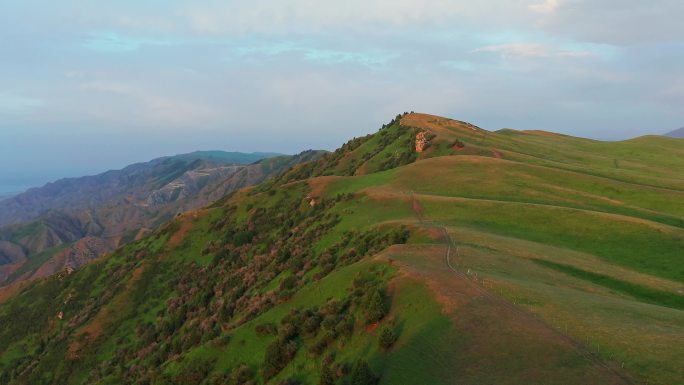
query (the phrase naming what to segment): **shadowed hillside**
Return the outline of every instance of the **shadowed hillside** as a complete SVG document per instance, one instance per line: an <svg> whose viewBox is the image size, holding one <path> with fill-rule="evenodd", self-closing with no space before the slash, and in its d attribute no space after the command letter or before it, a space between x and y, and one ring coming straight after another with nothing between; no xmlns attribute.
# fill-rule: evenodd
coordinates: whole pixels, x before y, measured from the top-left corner
<svg viewBox="0 0 684 385"><path fill-rule="evenodd" d="M207 207L184 214L80 270L0 290L0 382L11 384L451 384L672 384L684 382L684 255L684 146L680 140L651 136L618 142L603 142L538 131L488 131L465 122L423 114L400 114L375 134L349 141L336 151L299 165L260 185L235 191Z"/></svg>
<svg viewBox="0 0 684 385"><path fill-rule="evenodd" d="M192 153L156 159L150 162L132 165L123 169L89 177L65 179L23 193L0 203L0 221L11 223L0 228L0 285L32 278L44 277L63 270L73 270L113 249L136 239L180 213L207 205L237 189L259 183L288 169L293 165L317 158L323 152L309 151L293 156L274 156L278 154L251 154L214 151L201 151Z"/></svg>

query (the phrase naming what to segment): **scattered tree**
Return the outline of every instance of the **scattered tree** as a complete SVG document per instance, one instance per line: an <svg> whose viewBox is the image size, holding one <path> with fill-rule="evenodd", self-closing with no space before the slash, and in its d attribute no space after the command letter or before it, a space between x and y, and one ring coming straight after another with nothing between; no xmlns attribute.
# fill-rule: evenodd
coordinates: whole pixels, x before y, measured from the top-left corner
<svg viewBox="0 0 684 385"><path fill-rule="evenodd" d="M335 376L331 369L327 366L324 366L321 372L319 379L319 385L335 385Z"/></svg>
<svg viewBox="0 0 684 385"><path fill-rule="evenodd" d="M388 326L384 326L380 332L379 341L380 346L384 349L388 349L396 342L397 338L396 334L392 328Z"/></svg>
<svg viewBox="0 0 684 385"><path fill-rule="evenodd" d="M382 295L378 289L374 288L369 295L366 310L366 315L368 323L374 323L379 321L386 315L386 311Z"/></svg>
<svg viewBox="0 0 684 385"><path fill-rule="evenodd" d="M352 371L351 381L351 385L377 385L380 379L374 374L366 361L359 359L356 363Z"/></svg>

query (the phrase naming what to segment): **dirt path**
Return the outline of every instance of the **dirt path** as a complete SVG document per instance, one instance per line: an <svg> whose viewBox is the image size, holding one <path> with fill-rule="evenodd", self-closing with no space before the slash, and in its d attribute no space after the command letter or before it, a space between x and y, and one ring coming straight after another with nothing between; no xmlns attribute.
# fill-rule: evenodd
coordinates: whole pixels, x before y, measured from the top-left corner
<svg viewBox="0 0 684 385"><path fill-rule="evenodd" d="M481 286L477 274L459 270L453 262L453 258L458 256L458 247L444 225L426 219L420 203L411 191L411 203L417 218L423 226L439 229L445 247L442 262L448 269L440 271L438 261L434 261L429 271L413 271L427 281L429 286L449 309L457 329L472 338L473 343L468 344L464 353L471 359L464 367L465 371L469 367L485 370L507 363L517 368L511 370L511 379L516 376L530 376L527 383L556 383L563 380L562 376L567 376L567 383L631 384L630 379L589 351L584 345L561 333L539 318ZM517 357L526 356L534 357L535 361L519 362ZM565 367L568 360L576 362L577 368ZM481 381L480 374L472 372L471 375Z"/></svg>

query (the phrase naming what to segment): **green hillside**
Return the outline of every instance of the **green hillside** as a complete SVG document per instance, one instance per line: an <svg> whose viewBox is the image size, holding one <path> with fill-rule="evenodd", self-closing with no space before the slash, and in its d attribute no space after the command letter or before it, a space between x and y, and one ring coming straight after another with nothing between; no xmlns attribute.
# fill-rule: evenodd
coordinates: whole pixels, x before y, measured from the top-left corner
<svg viewBox="0 0 684 385"><path fill-rule="evenodd" d="M684 168L684 145L681 140L650 136L619 142L603 142L543 132L504 130L493 133L460 121L414 113L398 116L373 135L351 140L336 151L298 166L260 185L232 193L209 207L179 216L142 239L78 270L0 292L0 384L511 384L684 384Z"/></svg>

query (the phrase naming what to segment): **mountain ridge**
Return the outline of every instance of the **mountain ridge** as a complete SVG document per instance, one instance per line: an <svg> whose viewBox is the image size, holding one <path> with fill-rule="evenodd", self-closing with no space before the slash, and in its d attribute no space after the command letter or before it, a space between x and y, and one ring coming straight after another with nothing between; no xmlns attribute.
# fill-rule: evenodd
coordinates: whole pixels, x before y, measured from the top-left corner
<svg viewBox="0 0 684 385"><path fill-rule="evenodd" d="M236 164L236 160L249 161L266 154L242 154L219 152L199 152L155 159L149 162L130 165L124 169L81 178L64 179L27 192L0 204L0 217L12 215L11 209L28 207L21 220L0 227L0 281L5 284L31 276L31 274L46 275L51 270L29 260L38 253L44 264L50 261L48 250L80 258L66 258L62 264L49 263L53 273L66 269L78 268L88 261L138 237L181 212L201 207L236 189L256 183L278 173L291 164L317 157L319 152L312 151L293 156L278 156L258 160L249 164ZM79 242L82 239L91 239L90 243ZM16 267L21 260L25 265ZM67 245L65 250L60 249L61 245Z"/></svg>
<svg viewBox="0 0 684 385"><path fill-rule="evenodd" d="M95 188L84 192L91 194L95 191L104 189L103 182L116 183L117 179L130 178L137 173L149 168L162 164L172 162L185 163L187 168L194 161L206 162L224 165L232 164L247 165L269 157L282 156L282 154L272 153L244 153L217 151L198 151L189 153L156 158L147 162L134 163L120 169L104 171L98 174L79 177L62 178L48 183L41 187L35 187L11 197L11 203L6 200L0 203L0 226L33 219L41 214L45 208L60 208L69 207L88 208L88 202L83 203L84 199L80 197L71 197L76 204L69 202L60 202L55 205L48 205L44 208L39 208L36 213L17 213L12 217L6 213L12 203L19 206L23 204L36 205L39 198L56 200L53 195L61 193L61 189L67 189L71 186L81 185L87 188L92 184ZM79 192L73 188L71 192Z"/></svg>
<svg viewBox="0 0 684 385"><path fill-rule="evenodd" d="M684 333L684 187L679 170L684 166L684 148L679 140L653 136L618 142L605 142L534 132L490 132L458 120L413 113L399 115L374 134L350 140L336 151L291 167L279 176L258 185L234 191L209 206L179 215L146 235L79 269L0 292L0 379L3 383L106 384L373 384L388 385L426 383L586 384L681 383Z"/></svg>

